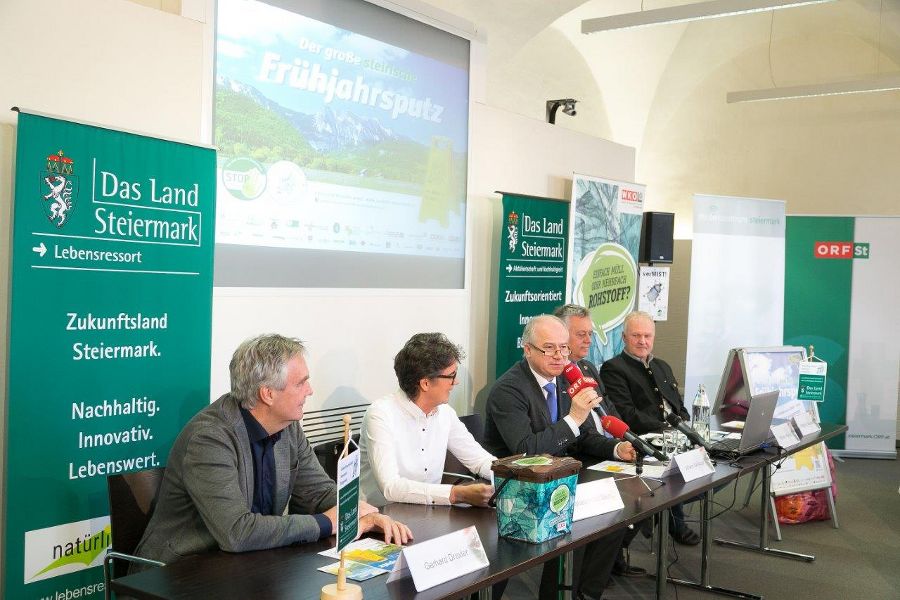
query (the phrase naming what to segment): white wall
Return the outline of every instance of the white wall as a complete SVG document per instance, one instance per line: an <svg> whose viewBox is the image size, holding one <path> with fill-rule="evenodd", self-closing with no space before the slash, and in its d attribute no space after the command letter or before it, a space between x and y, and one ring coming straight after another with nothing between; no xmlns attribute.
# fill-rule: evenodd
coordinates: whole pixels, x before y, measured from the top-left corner
<svg viewBox="0 0 900 600"><path fill-rule="evenodd" d="M4 84L0 89L0 122L13 123L16 117L6 108L18 106L53 115L166 137L199 141L203 27L202 23L119 0L91 0L80 2L61 0L4 0L0 5L0 36L7 51L0 53L0 71Z"/></svg>
<svg viewBox="0 0 900 600"><path fill-rule="evenodd" d="M0 428L4 433L0 451L5 448L7 359L10 209L12 193L13 142L16 113L6 109L17 106L57 116L176 139L198 142L201 129L201 98L203 29L201 23L120 0L91 0L77 3L67 0L1 0L0 5L0 36L5 50L0 53L0 159L0 349ZM0 456L0 497L5 497L5 457Z"/></svg>
<svg viewBox="0 0 900 600"><path fill-rule="evenodd" d="M496 190L544 197L570 199L573 172L629 181L633 180L635 155L634 149L531 118L477 103L472 110L472 126L473 136L471 141L469 207L472 217L468 234L472 241L473 263L471 277L472 292L470 368L473 374L474 392L482 401L485 386L493 382L495 314L496 308L498 251L496 232L501 221L501 202Z"/></svg>

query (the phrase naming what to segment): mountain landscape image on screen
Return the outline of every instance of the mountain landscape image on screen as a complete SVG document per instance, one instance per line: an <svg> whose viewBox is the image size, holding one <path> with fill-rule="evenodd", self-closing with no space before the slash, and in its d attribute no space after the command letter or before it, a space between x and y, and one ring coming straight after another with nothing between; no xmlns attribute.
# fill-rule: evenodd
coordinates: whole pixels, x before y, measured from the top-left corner
<svg viewBox="0 0 900 600"><path fill-rule="evenodd" d="M420 196L428 175L429 147L407 137L399 135L376 119L336 110L327 105L314 114L307 114L287 108L271 100L251 85L219 75L216 84L216 115L215 138L221 161L236 157L249 157L265 165L286 159L301 167L310 180L324 179L364 187L393 191ZM465 180L465 152L451 152L450 196L464 200Z"/></svg>

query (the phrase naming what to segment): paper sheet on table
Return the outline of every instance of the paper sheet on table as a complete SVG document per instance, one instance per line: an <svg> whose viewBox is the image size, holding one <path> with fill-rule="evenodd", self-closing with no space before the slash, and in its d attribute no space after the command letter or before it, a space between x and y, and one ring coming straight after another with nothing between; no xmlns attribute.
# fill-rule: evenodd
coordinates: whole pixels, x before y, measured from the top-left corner
<svg viewBox="0 0 900 600"><path fill-rule="evenodd" d="M726 428L734 429L743 430L745 424L743 421L739 421L735 420L736 421L731 421L721 424L721 427Z"/></svg>
<svg viewBox="0 0 900 600"><path fill-rule="evenodd" d="M600 480L578 484L576 488L573 522L586 518L625 508L624 504L613 477Z"/></svg>
<svg viewBox="0 0 900 600"><path fill-rule="evenodd" d="M368 565L347 560L345 563L345 572L347 578L355 581L363 581L381 575L389 573L389 571ZM319 571L325 572L333 575L337 575L339 570L340 562L335 563L318 568Z"/></svg>
<svg viewBox="0 0 900 600"><path fill-rule="evenodd" d="M350 543L345 549L345 560L360 564L366 565L387 571L392 569L402 549L400 545L388 544L380 540L369 538L363 538ZM335 559L340 559L340 553L333 548L318 554Z"/></svg>
<svg viewBox="0 0 900 600"><path fill-rule="evenodd" d="M636 475L636 469L634 464L615 461L605 461L588 467L589 470L631 475ZM646 477L657 478L663 477L668 467L665 463L649 464L645 462L643 468L642 475Z"/></svg>
<svg viewBox="0 0 900 600"><path fill-rule="evenodd" d="M802 401L797 400L793 400L777 406L772 417L778 419L790 420L794 416L806 412L806 407Z"/></svg>

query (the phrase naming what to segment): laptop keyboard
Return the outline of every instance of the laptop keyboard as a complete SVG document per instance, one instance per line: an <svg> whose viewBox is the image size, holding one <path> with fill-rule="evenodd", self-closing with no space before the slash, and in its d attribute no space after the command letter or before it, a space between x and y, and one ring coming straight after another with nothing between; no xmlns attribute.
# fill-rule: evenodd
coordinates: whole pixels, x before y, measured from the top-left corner
<svg viewBox="0 0 900 600"><path fill-rule="evenodd" d="M739 448L741 440L740 438L727 438L714 443L713 447L715 450L728 451L735 451Z"/></svg>

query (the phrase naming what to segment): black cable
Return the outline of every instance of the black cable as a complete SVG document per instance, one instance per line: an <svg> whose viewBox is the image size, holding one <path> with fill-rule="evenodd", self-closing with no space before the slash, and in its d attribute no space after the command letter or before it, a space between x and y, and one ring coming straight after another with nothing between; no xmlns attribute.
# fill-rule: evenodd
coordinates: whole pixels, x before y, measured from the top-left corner
<svg viewBox="0 0 900 600"><path fill-rule="evenodd" d="M673 537L669 535L669 540L671 544L672 550L672 554L674 555L674 559L669 562L666 568L666 574L667 580L672 578L671 568L679 561L680 557L678 553L675 541ZM675 596L677 600L678 596L678 587L680 586L675 585Z"/></svg>
<svg viewBox="0 0 900 600"><path fill-rule="evenodd" d="M737 480L734 480L732 487L733 487L733 495L731 503L728 507L723 509L716 514L710 517L710 521L715 519L732 510L736 502ZM714 502L713 503L714 505L719 506L724 506L724 505Z"/></svg>

